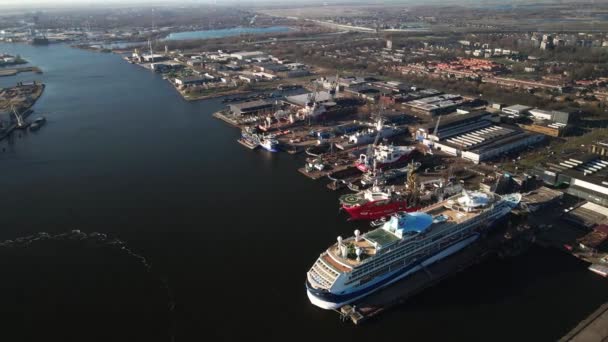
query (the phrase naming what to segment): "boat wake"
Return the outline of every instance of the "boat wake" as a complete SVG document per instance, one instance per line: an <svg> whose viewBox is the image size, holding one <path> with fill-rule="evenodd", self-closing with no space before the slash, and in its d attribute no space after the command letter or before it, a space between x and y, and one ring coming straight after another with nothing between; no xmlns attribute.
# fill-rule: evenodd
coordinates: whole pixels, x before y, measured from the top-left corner
<svg viewBox="0 0 608 342"><path fill-rule="evenodd" d="M79 230L73 230L65 233L53 234L42 232L19 238L0 241L0 254L5 257L7 263L0 265L10 270L18 277L45 277L37 271L28 273L21 271L24 267L28 268L33 259L36 266L43 265L50 268L61 267L75 263L76 269L68 269L67 274L75 272L89 276L90 274L109 273L109 279L115 279L116 287L120 292L125 292L120 284L126 280L113 277L131 277L126 282L135 288L126 291L136 293L142 291L141 284L151 290L137 299L158 310L156 318L162 321L168 319L167 325L169 337L175 336L175 297L167 279L155 272L149 260L129 247L126 242L99 232L86 233ZM118 305L131 305L116 298L124 298L129 301L131 295L116 293L109 295L109 300L116 300L123 303ZM55 288L60 299L65 288ZM139 266L143 267L143 273L136 271ZM68 290L80 291L80 286L71 290L68 286ZM36 311L40 309L39 304L34 304ZM81 290L88 295L86 287ZM81 268L82 264L86 266L86 271ZM93 277L93 287L97 278ZM157 280L160 285L154 285ZM166 310L163 304L166 300ZM103 284L98 288L104 289Z"/></svg>

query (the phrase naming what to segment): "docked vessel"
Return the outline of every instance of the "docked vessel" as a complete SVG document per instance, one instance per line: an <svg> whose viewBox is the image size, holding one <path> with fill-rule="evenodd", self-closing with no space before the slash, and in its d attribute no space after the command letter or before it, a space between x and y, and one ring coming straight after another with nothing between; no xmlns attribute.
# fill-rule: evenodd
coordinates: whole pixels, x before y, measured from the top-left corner
<svg viewBox="0 0 608 342"><path fill-rule="evenodd" d="M375 220L395 213L401 211L405 211L410 212L419 210L420 208L411 204L410 196L390 191L389 188L383 189L377 186L353 194L348 194L341 196L339 200L341 206L350 216L354 220Z"/></svg>
<svg viewBox="0 0 608 342"><path fill-rule="evenodd" d="M278 148L279 144L278 140L275 139L271 137L262 137L259 143L261 147L271 152L278 152Z"/></svg>
<svg viewBox="0 0 608 342"><path fill-rule="evenodd" d="M501 196L488 192L464 192L417 212L396 214L380 227L363 234L356 230L354 236L346 239L338 237L337 242L322 253L307 273L306 285L308 297L313 304L325 309L335 309L366 296L407 276L464 248L475 241L498 220L504 217L519 204L522 195L514 194Z"/></svg>
<svg viewBox="0 0 608 342"><path fill-rule="evenodd" d="M388 138L402 133L405 131L402 129L397 127L387 126L382 126L384 127L371 128L346 136L350 145L355 146L359 145L372 143L378 135L381 139Z"/></svg>
<svg viewBox="0 0 608 342"><path fill-rule="evenodd" d="M44 117L38 117L31 123L29 127L30 131L36 131L41 128L41 126L45 124L46 122L46 118Z"/></svg>
<svg viewBox="0 0 608 342"><path fill-rule="evenodd" d="M588 269L593 272L604 277L607 277L608 275L608 267L607 265L597 264L593 264L589 266Z"/></svg>
<svg viewBox="0 0 608 342"><path fill-rule="evenodd" d="M260 146L260 138L258 134L254 132L254 130L248 127L247 127L242 130L241 135L241 136L237 141L243 145L251 149L254 149Z"/></svg>
<svg viewBox="0 0 608 342"><path fill-rule="evenodd" d="M366 154L361 154L355 165L360 170L363 172L367 172L373 168L381 169L410 160L415 149L415 147L387 145L378 145L373 148L373 151L370 155Z"/></svg>

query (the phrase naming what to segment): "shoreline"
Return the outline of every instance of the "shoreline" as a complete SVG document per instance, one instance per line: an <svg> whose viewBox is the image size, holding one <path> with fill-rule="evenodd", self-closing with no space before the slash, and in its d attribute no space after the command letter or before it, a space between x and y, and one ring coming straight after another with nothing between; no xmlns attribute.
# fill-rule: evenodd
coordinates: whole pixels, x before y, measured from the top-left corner
<svg viewBox="0 0 608 342"><path fill-rule="evenodd" d="M20 73L27 72L32 72L37 74L41 74L44 72L38 67L35 66L31 67L27 67L5 68L0 68L0 77L7 77L14 76Z"/></svg>

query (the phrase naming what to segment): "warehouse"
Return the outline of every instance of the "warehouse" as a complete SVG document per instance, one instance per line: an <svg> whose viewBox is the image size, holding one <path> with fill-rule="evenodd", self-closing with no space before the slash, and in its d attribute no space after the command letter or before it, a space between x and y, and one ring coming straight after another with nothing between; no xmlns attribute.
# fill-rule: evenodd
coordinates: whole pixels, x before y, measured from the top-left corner
<svg viewBox="0 0 608 342"><path fill-rule="evenodd" d="M521 105L515 105L507 107L506 107L502 109L502 112L511 116L518 117L520 116L528 113L528 111L532 109L532 107Z"/></svg>
<svg viewBox="0 0 608 342"><path fill-rule="evenodd" d="M572 195L604 206L608 205L608 160L601 159L597 154L581 154L577 153L570 156L561 158L555 162L548 162L543 165L536 168L535 173L542 178L545 183L554 186L561 186L568 185L566 192Z"/></svg>
<svg viewBox="0 0 608 342"><path fill-rule="evenodd" d="M257 101L252 101L240 103L233 104L229 105L231 112L236 115L257 115L271 113L275 110L275 105L271 102L266 101L262 100L255 100Z"/></svg>
<svg viewBox="0 0 608 342"><path fill-rule="evenodd" d="M539 121L529 124L519 124L520 127L528 131L539 133L550 136L555 137L560 137L566 134L568 130L568 126L564 124L558 123L553 123L545 121Z"/></svg>
<svg viewBox="0 0 608 342"><path fill-rule="evenodd" d="M502 139L498 139L494 141L489 141L488 143L484 143L472 150L462 152L462 158L472 161L477 164L483 161L498 157L505 154L524 149L528 147L539 143L544 140L544 136L539 134L533 134L525 132L518 132Z"/></svg>
<svg viewBox="0 0 608 342"><path fill-rule="evenodd" d="M561 124L568 125L570 117L570 113L566 112L558 111L550 111L542 110L537 108L535 109L529 110L529 114L533 117L538 120L545 120L550 121Z"/></svg>
<svg viewBox="0 0 608 342"><path fill-rule="evenodd" d="M439 141L460 134L466 133L478 129L484 128L492 125L493 115L485 111L478 111L465 114L451 114L442 116L425 126L420 127L416 133L417 140L425 142L428 145L432 141ZM436 127L437 132L434 131Z"/></svg>
<svg viewBox="0 0 608 342"><path fill-rule="evenodd" d="M540 142L545 138L542 135L532 134L524 132L516 128L510 128L494 125L490 125L485 127L466 132L462 134L454 135L434 143L434 148L454 156L459 156L475 163L501 156L501 155L525 148Z"/></svg>
<svg viewBox="0 0 608 342"><path fill-rule="evenodd" d="M243 60L257 58L263 57L267 56L267 54L263 52L259 51L253 51L249 52L244 51L240 52L233 53L229 56L239 60Z"/></svg>
<svg viewBox="0 0 608 342"><path fill-rule="evenodd" d="M406 105L415 111L427 114L432 116L444 114L449 113L455 111L457 107L465 103L466 101L463 97L459 95L449 94L444 94L442 95L434 96L420 99L408 102Z"/></svg>

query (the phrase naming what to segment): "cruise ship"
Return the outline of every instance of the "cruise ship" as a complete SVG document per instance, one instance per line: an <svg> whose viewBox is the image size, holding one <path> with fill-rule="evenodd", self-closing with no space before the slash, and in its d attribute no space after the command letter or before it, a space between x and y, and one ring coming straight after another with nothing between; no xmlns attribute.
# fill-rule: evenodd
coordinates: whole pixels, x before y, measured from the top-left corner
<svg viewBox="0 0 608 342"><path fill-rule="evenodd" d="M338 237L337 242L322 253L307 274L306 286L309 299L315 305L324 309L336 309L370 294L460 250L477 240L483 231L489 228L498 220L504 217L520 203L521 194L513 194L501 196L493 193L480 191L472 192L464 192L414 213L400 213L393 216L382 226L363 234L356 230L354 236L346 239Z"/></svg>

